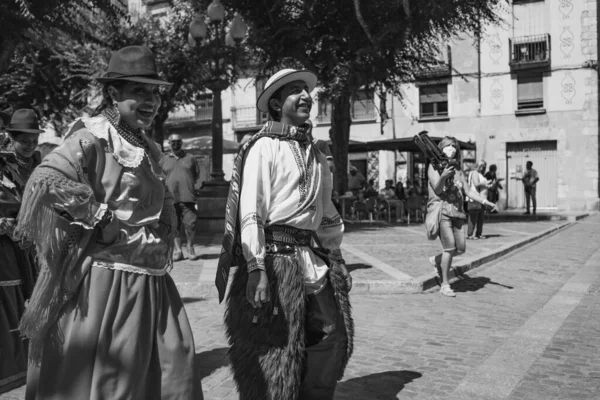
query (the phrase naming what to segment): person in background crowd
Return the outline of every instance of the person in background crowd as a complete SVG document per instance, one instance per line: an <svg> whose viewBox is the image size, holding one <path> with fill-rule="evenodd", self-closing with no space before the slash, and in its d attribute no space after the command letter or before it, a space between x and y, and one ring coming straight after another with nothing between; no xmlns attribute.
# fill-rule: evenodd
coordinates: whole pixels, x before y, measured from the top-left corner
<svg viewBox="0 0 600 400"><path fill-rule="evenodd" d="M229 290L225 323L230 346L229 359L240 398L246 400L332 400L337 382L341 378L352 351L353 326L348 295L352 282L340 250L344 228L342 220L331 202L331 178L325 155L314 148L309 120L312 100L309 94L315 87L317 79L312 72L287 69L278 72L268 80L258 100L258 110L269 113L271 119L239 152L234 165L227 205L226 228L216 280L220 301L224 298L230 267L238 265Z"/></svg>
<svg viewBox="0 0 600 400"><path fill-rule="evenodd" d="M160 165L166 175L166 183L167 187L174 197L175 209L177 216L179 235L176 236L174 241L175 245L173 256L173 261L181 261L184 257L181 242L181 235L184 230L187 240L187 249L190 260L197 260L200 256L196 254L193 243L196 232L197 215L196 212L197 196L196 198L197 183L199 179L199 171L197 163L193 155L185 152L182 147L183 142L181 136L176 134L171 134L168 140L172 151L160 160Z"/></svg>
<svg viewBox="0 0 600 400"><path fill-rule="evenodd" d="M390 201L394 205L396 214L396 220L399 222L403 220L404 216L404 203L398 198L397 193L397 187L394 187L394 183L392 179L389 179L385 181L386 186L380 192L381 198L386 201Z"/></svg>
<svg viewBox="0 0 600 400"><path fill-rule="evenodd" d="M61 146L47 156L32 174L27 184L15 234L17 238L34 244L41 272L21 322L21 332L30 339L26 400L139 399L202 400L201 383L194 375L195 346L189 322L179 293L169 274L177 222L172 197L165 185L165 176L160 166L161 149L142 131L151 126L161 104L159 87L168 83L159 79L153 53L144 46L129 46L112 53L106 74L96 79L102 84L103 101L90 118L82 117L73 124Z"/></svg>
<svg viewBox="0 0 600 400"><path fill-rule="evenodd" d="M499 190L504 189L500 182L504 179L497 177L497 167L495 164L491 164L487 173L484 175L488 182L488 190L487 194L489 202L496 204L499 199ZM496 213L499 211L495 210L491 213Z"/></svg>
<svg viewBox="0 0 600 400"><path fill-rule="evenodd" d="M522 178L514 178L523 182L526 201L526 212L523 214L530 215L530 205L532 205L533 216L536 214L536 207L537 203L536 198L536 187L539 180L539 176L536 170L532 168L533 164L531 161L526 161L526 171Z"/></svg>
<svg viewBox="0 0 600 400"><path fill-rule="evenodd" d="M348 190L352 192L356 197L360 191L364 188L366 182L366 178L361 174L355 166L350 166L349 170L348 183Z"/></svg>
<svg viewBox="0 0 600 400"><path fill-rule="evenodd" d="M39 128L37 116L32 109L21 109L14 112L11 119L7 114L0 114L0 126L7 124L6 130L8 135L0 134L0 394L25 383L27 368L27 341L20 335L19 322L25 309L25 303L30 297L34 287L37 272L32 254L24 251L18 245L13 234L26 183L33 170L40 163L40 155L35 150L39 135L44 131Z"/></svg>
<svg viewBox="0 0 600 400"><path fill-rule="evenodd" d="M378 196L378 193L374 185L374 179L370 179L367 184L365 188L365 194L364 192L365 198L376 197Z"/></svg>
<svg viewBox="0 0 600 400"><path fill-rule="evenodd" d="M396 184L396 187L395 192L398 199L403 201L406 202L406 192L403 184L401 180L398 180Z"/></svg>
<svg viewBox="0 0 600 400"><path fill-rule="evenodd" d="M448 166L440 173L430 165L428 171L429 185L429 199L428 210L432 209L432 203L441 202L441 208L439 224L439 236L443 249L442 253L435 256L430 257L429 261L435 268L437 273L441 275L442 280L440 293L445 296L456 297L455 293L451 288L448 277L448 273L454 256L465 253L466 248L465 237L466 217L463 207L464 194L475 201L494 208L496 207L469 186L468 182L462 170L462 158L458 141L452 137L446 137L439 142L438 147L449 159L456 158L460 163L461 167L456 169L452 166Z"/></svg>
<svg viewBox="0 0 600 400"><path fill-rule="evenodd" d="M468 197L467 196L468 212L468 224L467 239L485 239L482 235L484 219L484 210L482 204ZM487 163L482 159L468 174L467 180L470 187L479 193L482 197L487 198L487 189L488 183L484 176Z"/></svg>

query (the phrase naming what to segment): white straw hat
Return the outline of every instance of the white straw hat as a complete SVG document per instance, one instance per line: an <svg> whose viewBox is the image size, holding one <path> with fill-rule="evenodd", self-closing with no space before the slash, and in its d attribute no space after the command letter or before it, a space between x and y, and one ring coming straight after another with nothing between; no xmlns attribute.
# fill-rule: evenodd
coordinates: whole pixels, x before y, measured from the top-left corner
<svg viewBox="0 0 600 400"><path fill-rule="evenodd" d="M268 112L268 103L274 93L279 89L288 83L296 81L302 81L307 84L309 93L313 91L316 86L317 81L317 77L313 72L306 70L284 69L274 74L266 83L263 91L258 98L257 103L257 108L263 112Z"/></svg>

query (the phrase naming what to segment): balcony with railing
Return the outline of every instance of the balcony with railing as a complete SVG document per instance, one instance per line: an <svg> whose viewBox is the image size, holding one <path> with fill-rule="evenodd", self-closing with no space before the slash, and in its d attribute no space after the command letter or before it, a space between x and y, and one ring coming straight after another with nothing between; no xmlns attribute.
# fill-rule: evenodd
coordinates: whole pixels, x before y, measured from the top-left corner
<svg viewBox="0 0 600 400"><path fill-rule="evenodd" d="M210 122L212 119L212 114L213 110L212 106L200 107L192 105L187 105L180 108L170 113L168 120L169 123L176 123L199 122Z"/></svg>
<svg viewBox="0 0 600 400"><path fill-rule="evenodd" d="M252 105L244 105L240 106L235 106L231 108L232 126L233 130L241 130L254 128L263 124L267 121L268 118L267 113L258 112L256 106Z"/></svg>
<svg viewBox="0 0 600 400"><path fill-rule="evenodd" d="M538 34L540 35L523 36L509 39L509 46L510 54L509 65L513 71L528 69L542 69L549 68L551 63L550 50L550 34Z"/></svg>

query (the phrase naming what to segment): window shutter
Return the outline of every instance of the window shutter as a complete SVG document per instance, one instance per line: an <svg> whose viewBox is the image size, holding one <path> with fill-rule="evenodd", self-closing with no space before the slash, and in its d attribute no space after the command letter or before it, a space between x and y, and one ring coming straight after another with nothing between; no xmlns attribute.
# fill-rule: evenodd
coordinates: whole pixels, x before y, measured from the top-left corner
<svg viewBox="0 0 600 400"><path fill-rule="evenodd" d="M447 102L447 85L433 85L431 86L424 86L420 87L420 103L428 103Z"/></svg>
<svg viewBox="0 0 600 400"><path fill-rule="evenodd" d="M539 101L543 101L543 80L542 76L532 76L528 77L524 77L518 78L518 98L519 102L526 101L531 101L535 100Z"/></svg>

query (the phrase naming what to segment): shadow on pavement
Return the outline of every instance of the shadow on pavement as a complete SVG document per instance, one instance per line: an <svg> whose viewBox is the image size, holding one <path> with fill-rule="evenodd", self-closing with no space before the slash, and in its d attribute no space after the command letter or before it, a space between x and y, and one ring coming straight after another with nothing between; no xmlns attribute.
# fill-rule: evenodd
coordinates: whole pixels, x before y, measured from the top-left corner
<svg viewBox="0 0 600 400"><path fill-rule="evenodd" d="M355 263L351 264L347 264L346 267L349 273L350 272L360 269L370 269L374 268L370 265L362 263Z"/></svg>
<svg viewBox="0 0 600 400"><path fill-rule="evenodd" d="M216 370L222 367L229 365L229 360L227 356L228 347L218 348L196 354L194 360L196 372L196 378L200 380L211 375Z"/></svg>
<svg viewBox="0 0 600 400"><path fill-rule="evenodd" d="M396 400L399 392L403 390L404 386L416 379L420 378L422 374L418 372L403 370L401 371L388 371L351 379L338 384L337 389L338 393L353 393L355 399L368 400Z"/></svg>
<svg viewBox="0 0 600 400"><path fill-rule="evenodd" d="M486 234L482 236L485 238L485 239L501 237L505 236L506 235L496 234Z"/></svg>
<svg viewBox="0 0 600 400"><path fill-rule="evenodd" d="M212 253L214 254L203 254L199 256L199 259L205 260L218 259L220 255L221 254L216 254Z"/></svg>
<svg viewBox="0 0 600 400"><path fill-rule="evenodd" d="M452 289L456 292L474 292L479 290L483 288L488 284L495 285L503 287L507 289L514 289L513 286L506 285L492 281L490 278L481 276L471 277L465 274L460 277L462 278L452 284Z"/></svg>

